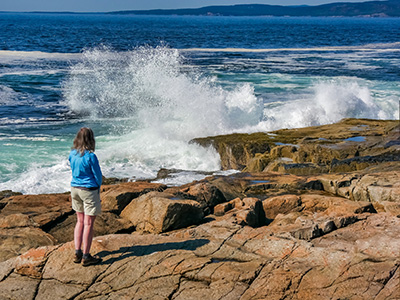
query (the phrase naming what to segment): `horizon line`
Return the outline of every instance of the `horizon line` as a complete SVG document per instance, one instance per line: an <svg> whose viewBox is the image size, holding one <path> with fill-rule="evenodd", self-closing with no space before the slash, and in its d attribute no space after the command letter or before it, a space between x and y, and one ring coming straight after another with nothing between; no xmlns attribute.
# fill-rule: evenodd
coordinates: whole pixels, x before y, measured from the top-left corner
<svg viewBox="0 0 400 300"><path fill-rule="evenodd" d="M56 13L65 14L107 14L123 12L136 11L144 12L149 11L149 12L154 11L158 11L181 10L194 10L212 7L228 7L250 5L256 5L282 7L315 7L334 4L352 4L372 2L378 1L383 2L388 2L391 0L369 0L365 1L358 2L340 1L335 1L327 3L314 5L300 4L296 5L262 4L258 3L244 4L220 5L212 5L204 6L193 8L164 8L142 9L128 9L108 11L88 12L90 11L43 11L39 10L31 11L6 11L0 10L0 13L41 13L58 14Z"/></svg>

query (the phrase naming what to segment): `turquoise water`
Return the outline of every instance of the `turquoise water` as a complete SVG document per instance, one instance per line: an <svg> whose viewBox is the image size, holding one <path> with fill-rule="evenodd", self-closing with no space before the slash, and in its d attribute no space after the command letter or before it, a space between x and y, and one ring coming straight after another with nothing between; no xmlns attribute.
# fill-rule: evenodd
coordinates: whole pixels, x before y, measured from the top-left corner
<svg viewBox="0 0 400 300"><path fill-rule="evenodd" d="M313 18L177 17L78 15L0 14L0 75L0 190L7 189L29 193L63 192L69 189L70 173L67 158L74 134L82 126L93 127L97 138L97 152L104 175L132 178L153 178L161 167L185 170L168 179L168 184L179 184L202 178L200 171L220 172L219 156L211 149L204 149L189 143L191 138L236 132L252 132L332 123L346 117L399 119L400 79L400 19Z"/></svg>

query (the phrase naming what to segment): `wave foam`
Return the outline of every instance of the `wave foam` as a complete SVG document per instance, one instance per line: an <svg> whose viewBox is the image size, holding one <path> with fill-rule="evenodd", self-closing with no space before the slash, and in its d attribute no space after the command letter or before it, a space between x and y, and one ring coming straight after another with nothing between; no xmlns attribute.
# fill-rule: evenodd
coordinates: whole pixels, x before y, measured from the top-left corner
<svg viewBox="0 0 400 300"><path fill-rule="evenodd" d="M68 105L72 111L81 114L88 114L93 118L131 117L135 126L156 129L161 133L170 137L174 135L176 139L185 140L200 136L217 134L230 131L238 124L232 119L243 118L259 122L261 114L261 104L254 94L253 88L247 84L240 85L234 91L227 91L216 85L213 78L205 77L184 65L184 59L177 50L161 47L154 48L142 47L133 51L121 53L102 48L85 52L83 61L72 68L70 77L64 86L64 94Z"/></svg>
<svg viewBox="0 0 400 300"><path fill-rule="evenodd" d="M191 138L241 132L268 131L278 129L311 126L337 122L343 118L370 118L389 119L397 117L398 111L395 100L385 99L385 106L377 102L367 85L348 78L319 82L305 89L303 93L294 95L286 94L288 98L279 103L268 103L268 99L256 97L254 87L247 83L226 90L218 84L216 78L202 74L193 67L189 67L184 58L178 50L160 46L155 48L141 47L129 52L116 52L106 48L99 48L84 52L82 61L72 67L70 75L63 88L66 103L72 111L109 125L116 137L103 143L107 161L117 163L127 160L131 166L141 162L153 171L161 167L194 170L215 170L219 168L217 154L211 150L203 151L187 143Z"/></svg>
<svg viewBox="0 0 400 300"><path fill-rule="evenodd" d="M31 60L46 59L55 59L62 60L77 59L82 55L79 53L55 53L36 51L18 51L0 50L0 60L1 62L8 61L12 61L16 60L21 61Z"/></svg>
<svg viewBox="0 0 400 300"><path fill-rule="evenodd" d="M256 49L252 48L191 48L181 49L181 51L190 52L226 52L249 53L257 53L280 52L319 52L342 51L362 51L385 52L395 52L400 51L400 42L396 42L394 43L383 43L369 44L358 46L340 46L320 47L298 48L260 48Z"/></svg>
<svg viewBox="0 0 400 300"><path fill-rule="evenodd" d="M310 93L283 103L274 107L268 105L264 111L264 120L255 127L245 129L249 131L274 130L284 128L294 128L320 125L334 123L344 118L396 119L398 117L399 111L398 103L399 99L384 99L383 102L379 102L373 97L370 89L366 86L362 86L356 81L340 79L335 80L319 82L312 87Z"/></svg>
<svg viewBox="0 0 400 300"><path fill-rule="evenodd" d="M10 180L2 183L0 183L0 190L5 190L9 189L27 194L33 194L56 193L68 191L70 188L71 172L66 159L59 158L60 162L52 166L48 167L35 163L32 164L26 171L16 178Z"/></svg>
<svg viewBox="0 0 400 300"><path fill-rule="evenodd" d="M3 85L0 85L0 105L14 105L16 102L16 98L17 100L18 93L11 88Z"/></svg>
<svg viewBox="0 0 400 300"><path fill-rule="evenodd" d="M238 132L270 131L277 129L311 126L332 123L348 117L363 118L396 119L399 113L399 95L394 87L387 93L375 93L372 82L352 78L335 78L331 80L319 80L307 77L306 81L287 75L281 75L272 80L268 77L258 86L265 85L264 99L256 95L255 87L248 83L232 85L228 89L219 84L217 78L201 73L193 66L189 66L185 58L178 50L161 46L155 48L143 47L127 52L116 52L106 48L88 50L81 54L81 60L71 67L70 73L63 85L64 104L74 113L86 117L66 120L67 124L88 123L101 127L102 134L97 136L97 153L105 176L127 177L132 179L143 178L154 178L160 168L188 170L214 171L220 168L219 155L212 149L205 149L187 142L193 138ZM0 189L11 189L28 193L48 193L68 190L71 173L64 157L54 159L54 166L32 164L21 176L5 183L0 183ZM7 117L0 119L0 125L36 123L47 120L25 119L12 120ZM0 99L9 103L17 96L12 90L0 86ZM196 177L182 173L179 182ZM20 137L16 136L13 140L16 144ZM9 140L2 135L1 141ZM379 91L386 90L380 86Z"/></svg>

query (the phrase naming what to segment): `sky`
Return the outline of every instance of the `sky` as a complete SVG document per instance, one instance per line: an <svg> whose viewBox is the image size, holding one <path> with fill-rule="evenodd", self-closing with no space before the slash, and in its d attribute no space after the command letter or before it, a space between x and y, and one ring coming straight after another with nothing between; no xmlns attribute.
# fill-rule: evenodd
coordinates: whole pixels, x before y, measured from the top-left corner
<svg viewBox="0 0 400 300"><path fill-rule="evenodd" d="M335 2L364 2L368 0L0 0L0 11L18 11L22 12L31 11L54 11L93 12L101 12L125 10L169 9L180 8L197 8L205 6L218 5L249 4L291 5L317 5Z"/></svg>

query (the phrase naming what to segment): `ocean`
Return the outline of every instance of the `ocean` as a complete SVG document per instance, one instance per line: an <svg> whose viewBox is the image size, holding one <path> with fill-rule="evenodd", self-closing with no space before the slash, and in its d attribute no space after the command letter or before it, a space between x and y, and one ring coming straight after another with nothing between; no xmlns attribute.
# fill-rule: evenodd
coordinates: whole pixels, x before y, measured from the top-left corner
<svg viewBox="0 0 400 300"><path fill-rule="evenodd" d="M398 119L400 95L400 18L330 18L150 16L82 14L0 13L0 190L11 190L31 194L64 192L69 190L71 175L67 159L76 131L83 126L92 127L96 136L96 153L105 176L133 179L154 179L161 168L176 169L172 177L158 181L172 186L202 179L205 173L228 174L234 171L221 171L219 157L214 149L205 149L189 142L192 138L240 132L244 133L327 124L346 118Z"/></svg>

